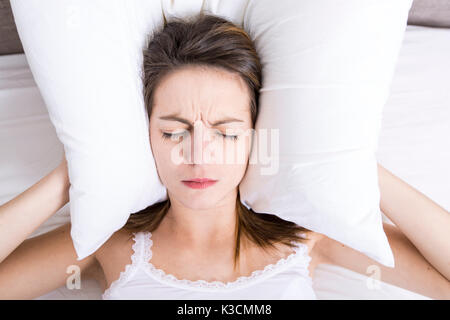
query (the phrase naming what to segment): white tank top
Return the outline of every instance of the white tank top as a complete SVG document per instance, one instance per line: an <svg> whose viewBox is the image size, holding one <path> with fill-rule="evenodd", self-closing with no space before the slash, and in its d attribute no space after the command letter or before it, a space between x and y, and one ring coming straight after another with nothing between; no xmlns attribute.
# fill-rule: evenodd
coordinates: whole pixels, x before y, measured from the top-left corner
<svg viewBox="0 0 450 320"><path fill-rule="evenodd" d="M311 258L308 254L308 246L299 242L292 242L296 245L293 252L285 258L280 259L276 263L265 266L263 270L256 270L249 276L242 276L233 281L229 282L178 279L174 276L166 273L162 270L155 267L151 262L153 241L151 237L151 232L132 233L134 242L132 247L134 252L131 257L132 263L127 265L120 275L102 295L102 299L117 299L121 300L134 299L156 300L160 299L169 300L201 300L222 299L226 300L265 299L281 300L294 299L317 299L312 286L312 280L309 274L308 268Z"/></svg>

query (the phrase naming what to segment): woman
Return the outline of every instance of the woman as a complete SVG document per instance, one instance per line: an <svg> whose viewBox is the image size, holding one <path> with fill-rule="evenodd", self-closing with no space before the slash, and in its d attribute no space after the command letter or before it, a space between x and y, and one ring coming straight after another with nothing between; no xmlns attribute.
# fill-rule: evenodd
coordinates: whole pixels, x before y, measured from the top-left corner
<svg viewBox="0 0 450 320"><path fill-rule="evenodd" d="M69 181L66 161L26 191L0 207L0 299L35 298L65 284L67 266L78 265L81 271L81 279L96 279L104 291L103 299L316 299L311 285L315 267L322 263L336 264L364 274L369 266L379 266L381 280L438 299L450 299L449 237L450 223L448 212L380 166L379 179L381 194L381 209L397 226L383 225L396 260L395 268L384 267L366 256L327 237L271 215L252 212L240 203L238 186L246 171L252 140L248 133L254 126L257 114L258 94L261 83L261 65L251 40L243 30L218 17L201 15L194 21L173 20L155 35L144 53L144 94L150 122L150 142L160 179L168 189L168 200L154 205L130 216L128 223L90 256L78 262L70 235L70 223L32 239L26 239L38 226L68 202ZM223 163L224 156L236 150L238 143L243 143L244 162ZM208 182L193 181L201 178L213 180Z"/></svg>

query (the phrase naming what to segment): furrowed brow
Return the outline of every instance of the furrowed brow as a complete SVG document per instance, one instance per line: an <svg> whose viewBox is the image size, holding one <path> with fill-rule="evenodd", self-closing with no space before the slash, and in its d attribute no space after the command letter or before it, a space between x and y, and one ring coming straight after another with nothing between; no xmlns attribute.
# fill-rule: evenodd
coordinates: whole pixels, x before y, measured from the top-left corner
<svg viewBox="0 0 450 320"><path fill-rule="evenodd" d="M189 126L189 128L192 128L192 123L188 120L180 117L176 115L167 115L169 116L165 116L159 117L159 119L169 121L175 121L180 122ZM216 126L227 123L236 122L244 122L243 120L234 118L227 118L215 122L211 125L214 126Z"/></svg>

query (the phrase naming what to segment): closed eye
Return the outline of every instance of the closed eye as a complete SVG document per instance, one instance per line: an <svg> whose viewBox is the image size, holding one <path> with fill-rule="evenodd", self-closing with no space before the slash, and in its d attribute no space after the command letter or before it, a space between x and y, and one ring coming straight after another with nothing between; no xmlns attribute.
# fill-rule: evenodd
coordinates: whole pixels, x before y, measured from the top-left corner
<svg viewBox="0 0 450 320"><path fill-rule="evenodd" d="M182 136L184 136L186 133L186 131L181 131L183 132L175 133L170 133L162 132L162 136L163 140L167 139L168 137L169 139L176 138Z"/></svg>
<svg viewBox="0 0 450 320"><path fill-rule="evenodd" d="M186 131L181 131L183 132L175 133L170 133L162 132L162 136L163 140L168 139L176 138L182 136L186 135ZM238 135L226 135L222 133L219 131L217 131L217 134L222 137L235 141L238 140Z"/></svg>
<svg viewBox="0 0 450 320"><path fill-rule="evenodd" d="M236 141L234 140L238 140L238 135L225 135L219 132L218 134L225 138L230 139Z"/></svg>

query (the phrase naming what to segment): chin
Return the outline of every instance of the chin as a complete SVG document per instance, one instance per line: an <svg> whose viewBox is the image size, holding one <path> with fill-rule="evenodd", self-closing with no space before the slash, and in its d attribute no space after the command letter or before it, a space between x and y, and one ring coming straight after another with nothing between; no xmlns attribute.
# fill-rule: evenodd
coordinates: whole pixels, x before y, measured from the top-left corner
<svg viewBox="0 0 450 320"><path fill-rule="evenodd" d="M217 206L218 200L217 198L217 200L213 197L212 196L205 193L205 194L201 195L193 196L188 197L184 196L182 202L184 206L189 208L193 210L201 210L214 208Z"/></svg>

